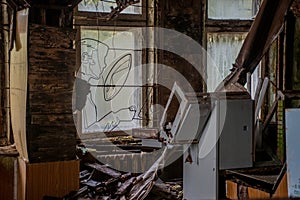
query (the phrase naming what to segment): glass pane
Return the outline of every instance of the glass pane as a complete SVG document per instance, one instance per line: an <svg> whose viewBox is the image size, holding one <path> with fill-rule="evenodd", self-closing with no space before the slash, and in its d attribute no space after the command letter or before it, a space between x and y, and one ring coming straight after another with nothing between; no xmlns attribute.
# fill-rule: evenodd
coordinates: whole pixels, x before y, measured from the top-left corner
<svg viewBox="0 0 300 200"><path fill-rule="evenodd" d="M207 65L207 88L208 92L213 92L222 80L229 74L231 69L234 62L246 37L247 33L207 33L207 52L209 57ZM208 62L212 60L213 63Z"/></svg>
<svg viewBox="0 0 300 200"><path fill-rule="evenodd" d="M255 97L255 95L257 88L260 77L261 65L261 63L259 63L259 64L256 68L254 72L252 73L251 78L251 98L254 99Z"/></svg>
<svg viewBox="0 0 300 200"><path fill-rule="evenodd" d="M112 0L84 0L79 3L78 5L78 9L79 11L94 12L100 12L107 13L111 12L111 7L115 8L118 5ZM142 0L139 2L141 3L134 4L129 6L120 13L127 14L142 14Z"/></svg>
<svg viewBox="0 0 300 200"><path fill-rule="evenodd" d="M136 66L141 66L141 52L134 49L140 49L141 41L138 33L127 31L119 32L81 29L81 68L77 76L90 84L90 91L87 96L82 112L82 133L101 131L109 132L110 131L132 129L140 126L140 121L137 115L139 114L142 90L138 85L141 85L141 71Z"/></svg>
<svg viewBox="0 0 300 200"><path fill-rule="evenodd" d="M258 10L259 5L258 0L208 0L208 18L213 19L249 19L253 18L256 14Z"/></svg>

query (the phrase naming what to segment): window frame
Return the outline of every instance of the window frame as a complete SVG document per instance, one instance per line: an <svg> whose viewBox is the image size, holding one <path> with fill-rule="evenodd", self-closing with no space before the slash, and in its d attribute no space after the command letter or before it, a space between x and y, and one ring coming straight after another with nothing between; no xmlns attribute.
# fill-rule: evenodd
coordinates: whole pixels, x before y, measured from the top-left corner
<svg viewBox="0 0 300 200"><path fill-rule="evenodd" d="M98 19L99 13L86 12L78 11L78 5L74 10L74 28L78 30L77 32L76 41L80 41L81 37L81 27L89 28L94 29L105 28L102 30L112 31L116 31L129 30L132 28L145 27L151 23L151 17L149 13L147 13L148 8L148 4L152 4L147 0L141 0L143 5L142 11L142 15L130 14L120 14L118 18L109 21L101 19ZM150 105L149 102L153 102L153 93L155 89L155 85L150 85L149 86L143 87L141 91L141 110L143 118L140 123L141 127L147 126L153 124L153 116L149 118ZM107 132L103 132L99 131L92 133L82 133L81 112L78 112L76 115L77 120L76 125L78 134L81 139L86 139L97 138L103 136L103 134L108 134ZM156 56L150 52L146 49L142 49L141 60L142 65L147 63L151 56ZM77 69L81 68L81 45L76 44L77 51L76 56ZM121 135L128 134L128 130L116 130L108 133L113 136L117 136ZM150 69L147 68L146 70L142 69L141 73L144 80L148 74ZM147 107L145 112L144 104ZM154 68L152 71L155 72ZM146 98L151 98L150 100Z"/></svg>
<svg viewBox="0 0 300 200"><path fill-rule="evenodd" d="M210 0L203 0L203 11L202 9L204 22L203 25L203 31L202 42L203 46L207 51L208 34L211 33L224 33L228 34L233 33L245 33L249 32L251 26L254 20L255 19L212 19L208 17L208 1ZM206 68L204 74L206 74L205 80L207 80L208 71ZM203 91L207 91L207 87L205 86L204 85ZM203 59L206 60L206 58ZM261 0L256 0L259 1Z"/></svg>
<svg viewBox="0 0 300 200"><path fill-rule="evenodd" d="M142 3L142 14L124 14L120 13L116 19L108 20L106 20L105 16L110 13L102 12L98 12L78 11L78 5L74 11L74 13L75 25L79 25L98 26L125 26L138 27L145 26L147 21L148 1L149 0L140 0ZM101 18L102 13L104 16Z"/></svg>
<svg viewBox="0 0 300 200"><path fill-rule="evenodd" d="M85 30L106 31L119 32L126 31L130 31L131 27L119 27L115 28L111 27L102 27L104 26L98 27L94 27L94 26L92 27L81 27L80 30L81 33L81 30ZM140 53L136 52L141 50L132 50L134 54L133 59L134 57L134 59L133 63L138 65L138 66L143 64L144 62L145 64L145 55L143 55L143 50L140 55L138 54ZM142 98L143 91L140 91L141 95L138 97L134 97L135 100L134 101L135 103L139 103L141 105L143 101L143 96ZM138 72L138 76L144 78L142 75L143 70L141 69L142 70ZM134 43L138 42L137 38L135 36L134 39ZM122 129L125 127L118 127L122 130L128 131L126 129ZM138 126L141 126L142 124L137 122ZM138 84L136 81L138 80L133 81L136 83L133 84ZM80 49L81 51L81 46L79 43ZM81 133L82 131L83 130L81 126ZM82 133L85 134L89 134L88 132L86 133ZM81 41L82 38L78 39ZM137 128L142 128L140 127L134 127ZM111 62L114 63L115 61ZM102 129L103 127L99 128ZM136 76L136 74L133 75ZM109 65L108 62L107 64ZM139 79L138 82L140 81ZM139 108L138 110L140 110ZM82 28L84 29L81 29ZM126 85L125 86L126 88Z"/></svg>

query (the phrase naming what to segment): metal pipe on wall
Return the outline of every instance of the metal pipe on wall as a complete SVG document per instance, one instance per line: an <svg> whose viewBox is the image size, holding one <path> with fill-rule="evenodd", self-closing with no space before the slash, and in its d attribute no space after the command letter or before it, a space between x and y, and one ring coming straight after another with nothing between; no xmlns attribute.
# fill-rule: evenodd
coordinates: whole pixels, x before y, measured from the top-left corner
<svg viewBox="0 0 300 200"><path fill-rule="evenodd" d="M4 24L2 20L3 18L2 5L1 3L0 6L0 17L1 21L0 32L0 66L0 76L3 77L3 70L5 65L4 60L4 53L5 49L3 45L4 41L4 28L3 24ZM3 92L2 87L3 89L3 84L4 83L0 82L0 89L1 87L0 94L0 105L3 105ZM3 130L4 128L0 126L0 138L6 137ZM0 121L2 125L3 123L3 117L2 113L3 111L1 109L0 116ZM2 1L0 2L2 3Z"/></svg>
<svg viewBox="0 0 300 200"><path fill-rule="evenodd" d="M10 120L10 83L9 76L10 78L9 71L9 33L7 30L3 30L2 29L4 38L3 37L4 45L4 63L5 69L4 67L5 74L4 78L5 78L4 84L5 92L4 104L5 114L5 130L7 137L8 142L12 141L11 140ZM6 0L2 0L1 2L2 4L1 8L2 10L2 23L5 24L10 24L9 17L8 8Z"/></svg>

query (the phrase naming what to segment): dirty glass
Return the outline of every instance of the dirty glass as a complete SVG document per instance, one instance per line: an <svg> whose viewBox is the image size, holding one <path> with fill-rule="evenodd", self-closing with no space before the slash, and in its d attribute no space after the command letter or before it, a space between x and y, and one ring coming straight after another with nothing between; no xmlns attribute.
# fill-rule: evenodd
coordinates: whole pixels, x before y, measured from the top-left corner
<svg viewBox="0 0 300 200"><path fill-rule="evenodd" d="M259 1L257 0L208 0L208 18L211 19L239 19L243 20L252 19L256 14L258 10L259 5Z"/></svg>
<svg viewBox="0 0 300 200"><path fill-rule="evenodd" d="M220 82L229 74L233 64L235 60L246 37L247 33L207 33L207 52L210 59L212 63L208 62L207 71L207 90L210 92L214 91Z"/></svg>
<svg viewBox="0 0 300 200"><path fill-rule="evenodd" d="M141 85L141 68L135 66L141 66L141 52L135 49L140 49L141 41L139 32L123 31L115 31L91 30L82 28L80 44L81 46L81 67L77 74L80 79L88 83L90 87L85 99L84 105L81 111L82 115L82 133L97 132L97 131L106 132L135 128L140 126L139 114L141 109L141 105L142 88L138 87Z"/></svg>
<svg viewBox="0 0 300 200"><path fill-rule="evenodd" d="M117 5L115 1L111 0L82 0L78 5L78 9L79 11L94 12L100 12L107 13L111 12L111 7L115 8ZM142 0L139 2L141 3L134 4L129 6L120 13L123 14L138 14L138 15L142 14Z"/></svg>

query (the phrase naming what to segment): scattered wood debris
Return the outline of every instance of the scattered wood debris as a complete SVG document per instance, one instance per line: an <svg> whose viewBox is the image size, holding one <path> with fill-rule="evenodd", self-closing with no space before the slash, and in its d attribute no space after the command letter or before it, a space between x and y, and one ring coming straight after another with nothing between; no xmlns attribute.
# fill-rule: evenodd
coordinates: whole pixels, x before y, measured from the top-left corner
<svg viewBox="0 0 300 200"><path fill-rule="evenodd" d="M84 200L92 200L96 199L107 200L140 200L144 199L148 200L159 199L171 200L182 199L182 181L164 182L157 177L164 163L165 158L168 157L167 148L161 149L157 157L152 155L153 162L147 157L143 158L148 162L153 163L151 167L144 168L145 173L122 172L102 163L97 158L102 156L106 156L117 159L123 157L113 157L118 155L118 153L124 153L115 149L116 147L126 149L127 153L124 158L125 162L118 162L122 167L122 164L130 163L134 165L134 159L130 161L126 159L134 155L145 156L147 152L151 152L157 150L157 148L144 147L141 142L144 138L149 139L157 140L157 130L147 130L148 136L142 132L145 131L136 129L132 135L120 135L101 137L86 140L78 145L77 151L78 149L77 155L81 162L81 171L79 175L80 181L80 190L69 193L60 200L73 200L77 199ZM46 200L52 200L48 196ZM142 165L141 163L136 165Z"/></svg>
<svg viewBox="0 0 300 200"><path fill-rule="evenodd" d="M127 8L128 7L134 4L136 4L140 2L140 0L116 0L116 2L117 6L115 7L111 7L111 11L109 15L108 13L107 20L111 20L117 18L121 12Z"/></svg>
<svg viewBox="0 0 300 200"><path fill-rule="evenodd" d="M163 183L165 182L156 182L148 177L146 176L152 176L152 173L137 174L127 173L122 173L107 166L102 164L96 163L86 163L83 168L85 169L80 172L80 189L76 191L70 193L61 199L59 200L78 200L76 199L85 200L103 199L108 200L125 200L132 199L136 200L141 199L162 199L171 200L182 199L182 181ZM46 199L51 200L51 196L43 198ZM152 183L152 188L147 186ZM151 190L147 194L147 188ZM52 199L59 199L53 197Z"/></svg>

